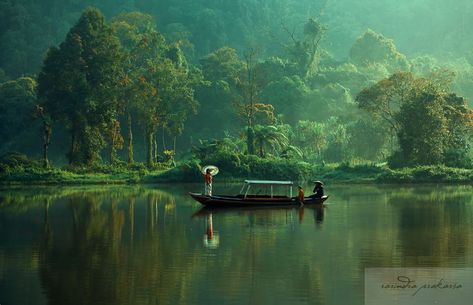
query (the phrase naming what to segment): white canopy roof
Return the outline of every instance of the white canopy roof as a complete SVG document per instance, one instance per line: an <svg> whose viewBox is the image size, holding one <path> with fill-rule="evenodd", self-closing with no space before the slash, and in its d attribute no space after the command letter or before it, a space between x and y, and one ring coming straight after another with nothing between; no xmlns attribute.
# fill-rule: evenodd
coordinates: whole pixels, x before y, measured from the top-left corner
<svg viewBox="0 0 473 305"><path fill-rule="evenodd" d="M288 185L292 186L294 182L290 181L280 181L262 180L245 180L245 183L250 184L270 185Z"/></svg>

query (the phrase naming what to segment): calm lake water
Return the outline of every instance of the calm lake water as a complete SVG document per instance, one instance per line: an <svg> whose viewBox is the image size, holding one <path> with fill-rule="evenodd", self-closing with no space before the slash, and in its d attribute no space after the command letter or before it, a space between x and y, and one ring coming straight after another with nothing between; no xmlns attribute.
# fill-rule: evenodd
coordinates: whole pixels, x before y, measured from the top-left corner
<svg viewBox="0 0 473 305"><path fill-rule="evenodd" d="M217 211L210 214L188 196L186 191L200 191L201 185L188 184L176 186L125 186L105 187L0 189L0 305L39 304L257 304L364 304L364 269L372 267L429 267L462 268L473 267L473 186L326 186L326 193L330 196L326 209L304 208ZM240 186L216 184L213 193L237 193Z"/></svg>

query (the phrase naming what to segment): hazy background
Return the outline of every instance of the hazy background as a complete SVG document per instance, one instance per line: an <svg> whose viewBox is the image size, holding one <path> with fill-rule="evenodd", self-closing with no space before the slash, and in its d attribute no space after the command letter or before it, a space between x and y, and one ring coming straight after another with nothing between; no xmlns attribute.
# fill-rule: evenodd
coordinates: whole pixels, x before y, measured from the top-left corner
<svg viewBox="0 0 473 305"><path fill-rule="evenodd" d="M270 79L261 90L261 98L275 107L276 115L281 115L280 123L288 123L294 127L299 120L329 121L327 129L359 120L362 116L354 103L355 96L363 89L401 69L411 71L418 77L445 68L455 73L452 91L465 98L470 105L473 98L473 33L473 2L469 0L448 1L436 0L311 0L164 0L160 1L142 0L41 0L0 0L0 83L23 76L37 77L49 46L58 46L85 9L91 6L97 7L110 21L120 13L139 11L155 17L158 32L163 33L169 43L178 42L185 54L187 62L203 70L203 74L207 77L203 59L223 46L233 48L241 61L249 50L257 50L257 62L272 67L279 63L298 62L288 55L288 50L294 47L295 42L304 40L303 30L309 19L314 18L324 27L317 53L319 60L316 73L309 78L297 77L286 68L280 79ZM236 119L233 105L222 95L209 96L208 91L202 90L196 94L199 105L197 116L189 116L186 127L177 144L182 152L195 144L198 139L221 138L229 132L236 136L242 129L242 124ZM0 125L0 152L16 150L36 156L40 154L40 133L27 124L17 124L21 120L31 121L22 107L1 102L0 109L5 114ZM63 129L55 128L53 134L52 156L63 156L69 145ZM359 135L359 130L367 130L361 125L344 140L346 145L354 145L358 131L358 142L373 137L369 134ZM393 151L394 147L386 149L386 143L380 143L388 152L382 152L382 148L370 158L381 159ZM145 150L143 137L139 134L136 139L138 157ZM361 37L367 32L373 34L364 42L355 46ZM15 134L31 130L18 141ZM379 52L388 57L381 60L375 58ZM374 45L373 53L364 47ZM373 41L369 41L370 37L378 37ZM386 134L378 136L386 138Z"/></svg>
<svg viewBox="0 0 473 305"><path fill-rule="evenodd" d="M431 54L441 59L455 57L470 56L473 43L471 29L473 25L473 2L466 0L449 1L435 0L361 0L357 1L345 0L310 1L306 0L197 0L187 1L183 0L161 1L139 0L134 1L116 0L87 1L63 0L44 0L40 1L24 0L1 0L0 5L0 68L4 70L7 77L12 78L25 74L38 72L42 60L48 47L60 43L69 29L76 21L84 9L89 6L96 6L109 18L121 12L138 10L155 16L159 31L165 33L171 39L176 38L174 34L185 35L194 46L193 59L197 59L220 47L227 45L238 50L244 50L250 46L257 46L263 49L269 54L279 52L282 43L287 42L289 38L283 27L292 30L303 25L309 17L319 17L328 29L322 45L339 59L346 58L353 42L369 28L393 39L401 52L409 56L415 56L421 54Z"/></svg>

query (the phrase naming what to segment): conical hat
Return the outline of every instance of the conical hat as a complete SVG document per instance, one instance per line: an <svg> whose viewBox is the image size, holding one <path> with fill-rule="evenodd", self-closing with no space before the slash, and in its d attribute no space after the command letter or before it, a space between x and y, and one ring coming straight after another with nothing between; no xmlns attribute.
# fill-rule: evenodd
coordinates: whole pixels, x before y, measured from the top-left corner
<svg viewBox="0 0 473 305"><path fill-rule="evenodd" d="M210 170L210 174L213 176L217 175L219 171L218 167L217 167L213 165L207 165L203 167L202 168L202 173L205 174L208 169Z"/></svg>

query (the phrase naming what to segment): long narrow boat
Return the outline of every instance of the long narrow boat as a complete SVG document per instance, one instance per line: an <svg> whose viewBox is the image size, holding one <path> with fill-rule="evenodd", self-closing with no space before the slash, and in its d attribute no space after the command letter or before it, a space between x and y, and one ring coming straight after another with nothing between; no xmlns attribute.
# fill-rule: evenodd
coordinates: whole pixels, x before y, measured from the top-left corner
<svg viewBox="0 0 473 305"><path fill-rule="evenodd" d="M292 190L293 182L289 181L252 180L245 180L239 195L234 196L226 195L215 195L211 196L207 195L190 192L189 195L195 200L208 207L262 207L266 206L270 207L285 206L299 206L300 204L296 197L292 197ZM324 196L320 198L310 197L305 197L304 201L304 205L309 204L317 204L321 205L329 196ZM286 190L286 195L280 195L275 193L276 187L278 190L282 188ZM263 188L269 189L269 192L262 194L257 194ZM251 194L252 189L256 191L256 193Z"/></svg>

